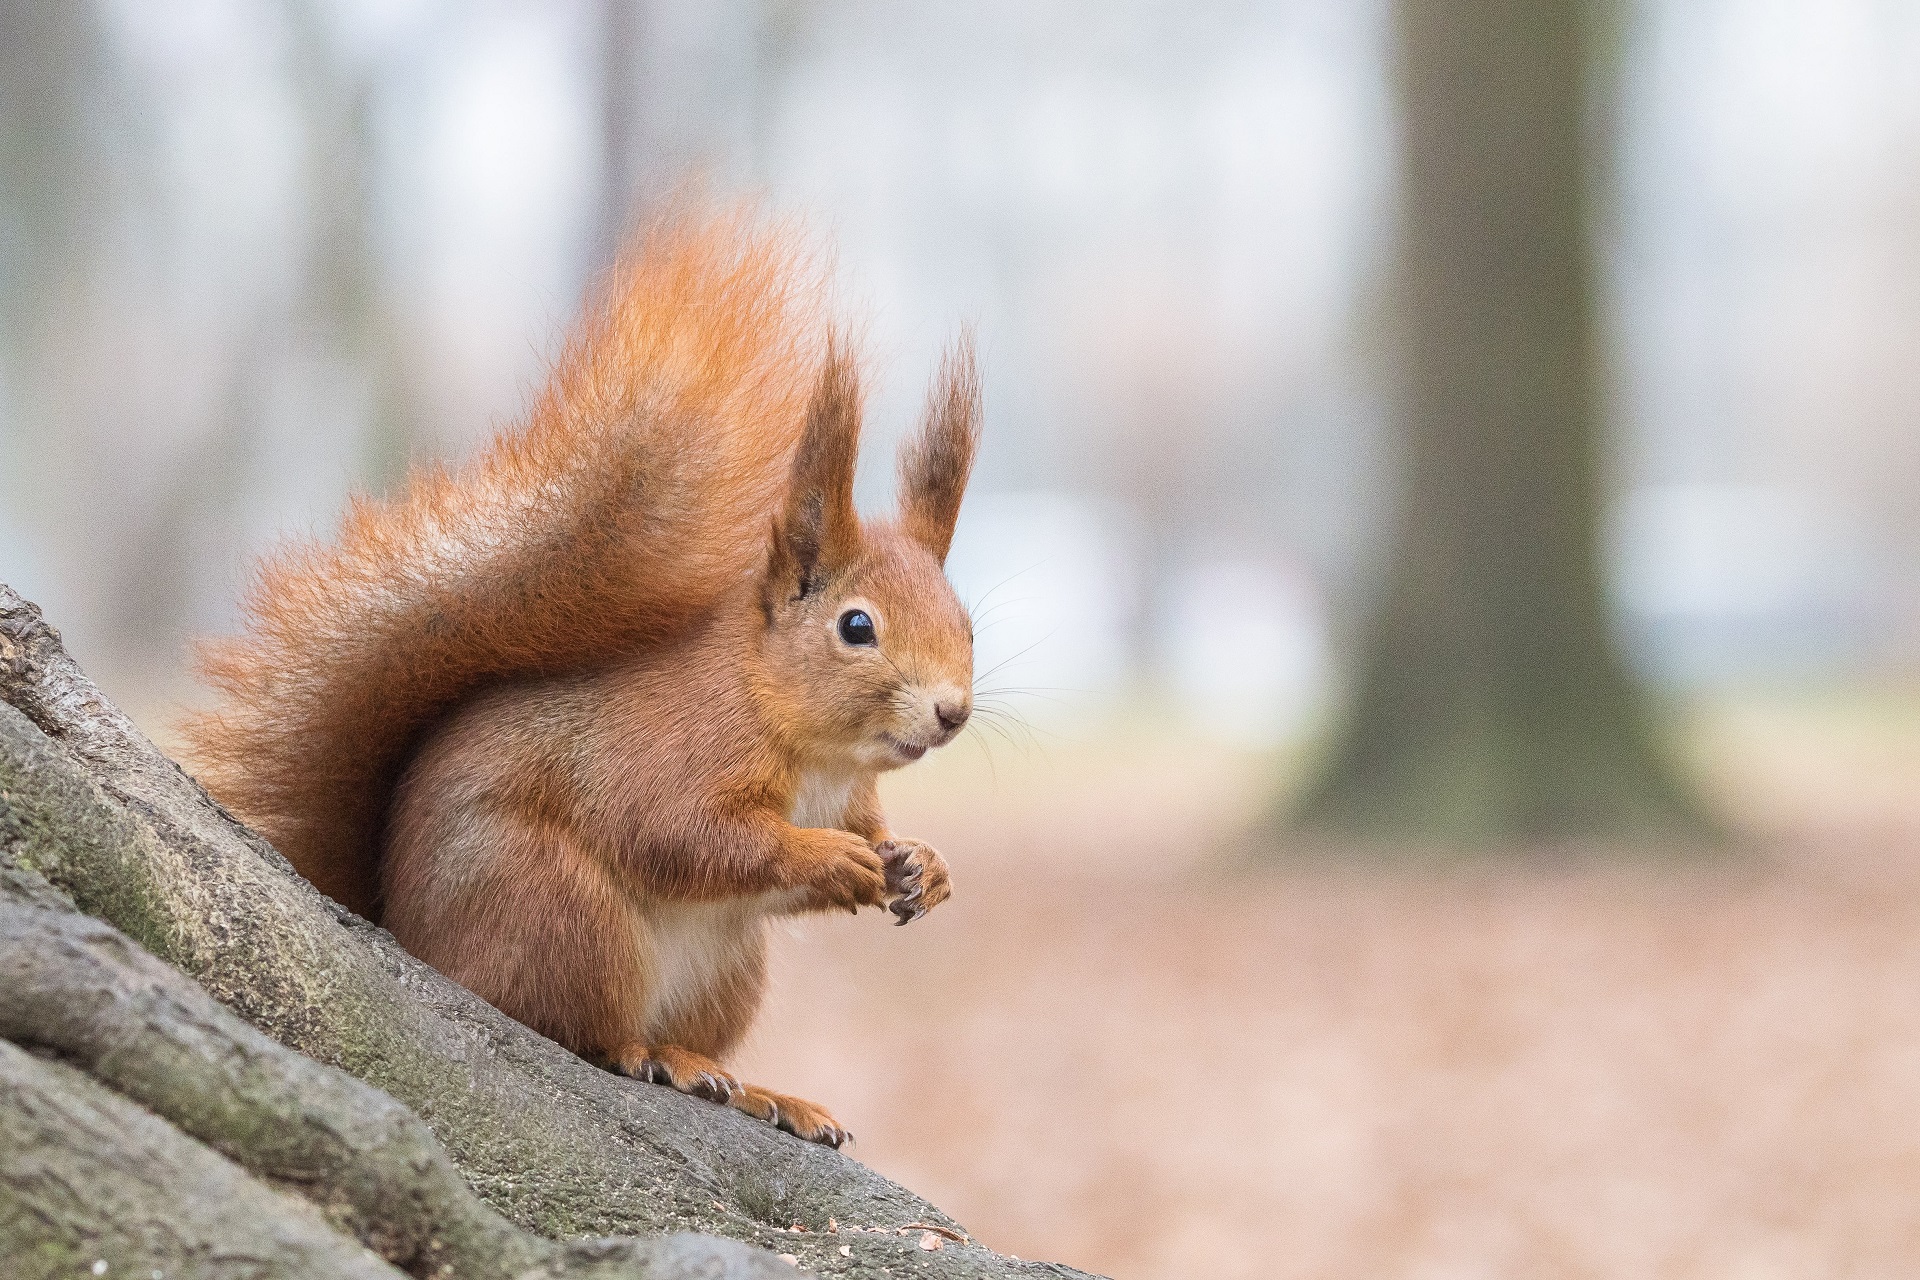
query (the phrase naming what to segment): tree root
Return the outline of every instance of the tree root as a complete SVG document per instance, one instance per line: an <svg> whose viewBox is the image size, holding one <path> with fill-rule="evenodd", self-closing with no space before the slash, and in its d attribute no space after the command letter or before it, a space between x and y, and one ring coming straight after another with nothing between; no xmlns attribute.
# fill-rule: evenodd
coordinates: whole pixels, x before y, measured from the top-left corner
<svg viewBox="0 0 1920 1280"><path fill-rule="evenodd" d="M0 584L0 962L0 1037L60 1058L57 1064L13 1050L4 1061L70 1107L146 1106L196 1158L174 1152L148 1170L221 1160L274 1204L296 1195L327 1225L412 1274L725 1276L792 1273L768 1254L701 1237L555 1244L578 1237L705 1232L760 1246L824 1275L1075 1276L1069 1269L1006 1258L970 1243L929 1253L892 1233L828 1234L830 1221L880 1228L915 1222L966 1236L943 1213L841 1154L784 1135L728 1109L600 1072L405 955L387 934L318 895L270 847L224 812L86 681L34 607ZM234 1274L354 1274L350 1247L343 1263L263 1266ZM217 1268L154 1261L167 1274L226 1274ZM0 1190L17 1174L11 1155L0 1160ZM61 1244L110 1237L73 1228ZM0 1249L18 1223L0 1215ZM289 1224L285 1248L305 1247Z"/></svg>

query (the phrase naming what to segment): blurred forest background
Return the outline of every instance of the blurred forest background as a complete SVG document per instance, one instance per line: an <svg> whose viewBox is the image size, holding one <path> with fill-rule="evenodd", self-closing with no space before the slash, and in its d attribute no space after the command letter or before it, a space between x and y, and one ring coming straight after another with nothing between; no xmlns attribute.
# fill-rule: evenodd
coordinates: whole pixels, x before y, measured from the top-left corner
<svg viewBox="0 0 1920 1280"><path fill-rule="evenodd" d="M855 1154L933 1198L994 1246L1125 1276L1902 1276L1920 1247L1920 623L1920 9L1901 0L1639 0L1608 5L1463 4L1524 65L1532 9L1583 14L1583 72L1568 90L1593 146L1568 160L1591 250L1596 599L1656 757L1721 837L1577 828L1355 849L1275 823L1340 754L1383 651L1368 621L1409 577L1394 513L1423 478L1397 231L1432 191L1404 144L1444 126L1448 74L1408 75L1420 6L1326 0L888 5L859 0L189 0L0 0L0 577L43 605L100 684L156 734L197 694L186 668L190 638L230 628L247 560L285 532L326 530L350 489L391 486L412 458L457 457L519 410L630 214L692 173L802 215L837 246L843 292L876 353L865 499L885 503L892 441L910 423L939 348L963 320L978 324L987 376L987 444L949 568L981 616L980 663L1025 721L890 780L896 825L938 843L956 866L956 900L907 932L828 921L794 930L744 1073L830 1103L862 1139Z"/></svg>

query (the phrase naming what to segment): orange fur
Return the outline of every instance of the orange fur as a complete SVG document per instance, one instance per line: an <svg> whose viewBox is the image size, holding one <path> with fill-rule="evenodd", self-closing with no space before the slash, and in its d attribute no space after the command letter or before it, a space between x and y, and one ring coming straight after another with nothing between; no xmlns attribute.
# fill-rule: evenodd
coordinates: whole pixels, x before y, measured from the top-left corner
<svg viewBox="0 0 1920 1280"><path fill-rule="evenodd" d="M377 841L386 799L420 730L479 687L590 667L677 631L761 561L766 512L781 492L819 357L823 287L788 235L756 229L743 214L704 225L682 214L656 223L605 283L522 427L502 435L460 471L422 467L393 502L355 498L334 545L297 542L263 564L245 601L246 634L202 647L200 671L224 696L218 708L183 727L200 779L337 901L377 920Z"/></svg>
<svg viewBox="0 0 1920 1280"><path fill-rule="evenodd" d="M951 879L937 851L888 833L873 778L953 738L971 709L971 624L941 571L978 437L978 394L965 348L949 360L920 432L904 453L899 523L862 524L851 503L861 398L852 360L826 330L818 279L786 239L737 216L702 224L684 215L659 222L609 280L527 419L459 471L425 468L393 502L355 500L335 545L297 544L266 564L247 601L248 632L204 651L203 668L225 700L187 729L194 763L211 791L270 838L324 892L389 927L406 948L536 1029L613 1068L721 1100L815 1140L838 1144L846 1133L818 1106L734 1082L719 1064L748 1028L765 986L764 922L772 915L888 904L904 924L947 897Z"/></svg>

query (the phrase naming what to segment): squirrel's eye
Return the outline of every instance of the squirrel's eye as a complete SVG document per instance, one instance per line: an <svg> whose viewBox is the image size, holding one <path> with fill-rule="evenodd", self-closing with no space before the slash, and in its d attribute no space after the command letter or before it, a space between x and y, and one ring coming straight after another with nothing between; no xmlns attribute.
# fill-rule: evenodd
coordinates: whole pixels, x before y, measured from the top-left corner
<svg viewBox="0 0 1920 1280"><path fill-rule="evenodd" d="M838 618L838 634L845 644L860 646L873 646L878 642L872 619L864 610L850 609Z"/></svg>

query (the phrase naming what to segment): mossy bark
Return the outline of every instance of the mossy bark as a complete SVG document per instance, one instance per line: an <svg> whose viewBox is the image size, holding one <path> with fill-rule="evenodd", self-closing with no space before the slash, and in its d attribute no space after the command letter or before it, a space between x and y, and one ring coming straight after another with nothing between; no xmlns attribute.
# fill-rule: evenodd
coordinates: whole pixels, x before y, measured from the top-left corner
<svg viewBox="0 0 1920 1280"><path fill-rule="evenodd" d="M395 1280L404 1274L333 1226L301 1196L275 1191L237 1165L73 1067L35 1056L0 1040L0 1151L0 1240L8 1275L22 1278L87 1276L95 1263L108 1263L108 1274L195 1276L245 1275L332 1276ZM196 1189L191 1199L180 1196L182 1186Z"/></svg>
<svg viewBox="0 0 1920 1280"><path fill-rule="evenodd" d="M920 1223L965 1236L943 1213L840 1153L798 1141L731 1110L595 1070L402 953L389 935L319 896L266 844L223 812L86 681L32 605L0 585L0 913L0 1037L20 1049L4 1061L43 1093L58 1093L80 1073L91 1085L64 1089L64 1107L142 1107L173 1135L166 1160L223 1161L264 1196L295 1197L339 1236L351 1260L355 1241L414 1275L715 1275L792 1274L770 1255L789 1254L818 1275L1039 1276L1078 1273L1002 1257L957 1238L923 1250ZM63 1258L101 1236L32 1214L0 1216L0 1251ZM212 1233L219 1197L179 1182L168 1193L182 1224ZM0 1200L12 1200L35 1176L10 1145L0 1157ZM111 1239L156 1270L179 1258L130 1230ZM81 1143L143 1186L161 1157L119 1156ZM657 1237L688 1231L740 1241L686 1239L557 1244L585 1237ZM0 1105L9 1125L32 1125L8 1089ZM346 1261L311 1274L356 1274Z"/></svg>
<svg viewBox="0 0 1920 1280"><path fill-rule="evenodd" d="M1596 335L1590 141L1592 45L1604 32L1591 7L1571 0L1401 0L1395 18L1402 183L1393 340L1407 447L1407 473L1384 594L1366 637L1355 697L1324 774L1294 816L1307 826L1352 835L1452 844L1701 831L1700 821L1652 744L1645 714L1611 637L1601 561L1603 374Z"/></svg>

